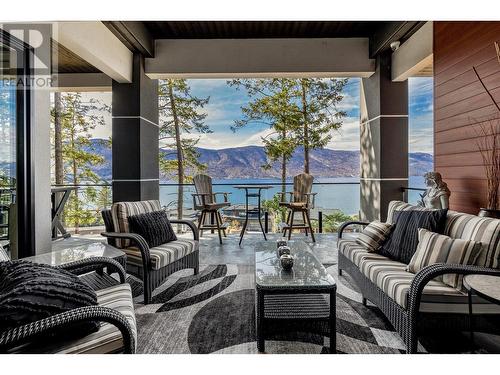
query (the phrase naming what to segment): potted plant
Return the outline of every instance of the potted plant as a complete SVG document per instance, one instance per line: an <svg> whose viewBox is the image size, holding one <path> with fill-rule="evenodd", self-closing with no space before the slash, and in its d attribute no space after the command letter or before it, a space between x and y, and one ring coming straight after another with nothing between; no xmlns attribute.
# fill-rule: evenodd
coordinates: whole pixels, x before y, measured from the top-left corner
<svg viewBox="0 0 500 375"><path fill-rule="evenodd" d="M487 208L480 208L478 216L500 218L500 202L499 198L500 176L500 107L490 92L486 87L474 66L473 68L474 72L481 83L484 89L496 106L497 112L495 116L481 123L476 130L477 136L476 146L481 155L486 175L487 185ZM494 43L499 63L500 65L500 49L498 43Z"/></svg>

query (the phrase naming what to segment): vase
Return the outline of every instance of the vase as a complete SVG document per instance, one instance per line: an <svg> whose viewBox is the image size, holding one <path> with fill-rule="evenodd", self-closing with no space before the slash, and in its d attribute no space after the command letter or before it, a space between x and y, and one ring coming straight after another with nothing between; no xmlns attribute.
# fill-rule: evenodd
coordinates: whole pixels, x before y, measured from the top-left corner
<svg viewBox="0 0 500 375"><path fill-rule="evenodd" d="M480 208L478 215L479 217L483 217L494 218L500 219L500 210L498 209Z"/></svg>

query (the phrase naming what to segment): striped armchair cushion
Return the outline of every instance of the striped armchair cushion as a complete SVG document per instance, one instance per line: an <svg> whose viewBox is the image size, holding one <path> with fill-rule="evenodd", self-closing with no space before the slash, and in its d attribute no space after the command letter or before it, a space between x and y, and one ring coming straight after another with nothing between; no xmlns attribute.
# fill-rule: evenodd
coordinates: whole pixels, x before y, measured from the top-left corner
<svg viewBox="0 0 500 375"><path fill-rule="evenodd" d="M375 220L365 227L363 231L359 235L356 239L356 242L366 248L370 252L374 252L378 250L382 244L386 239L392 228L392 224L388 223L384 223L377 220Z"/></svg>
<svg viewBox="0 0 500 375"><path fill-rule="evenodd" d="M89 354L110 353L120 351L123 347L123 341L121 333L114 325L107 323L103 323L98 331L77 340L70 340L63 342L55 342L51 339L40 352L40 347L36 346L28 350L31 350L36 353L79 354L77 353ZM137 328L131 290L129 283L125 283L104 289L96 291L97 297L98 305L116 310L125 315L131 327L137 344Z"/></svg>
<svg viewBox="0 0 500 375"><path fill-rule="evenodd" d="M492 268L500 268L500 220L498 219L480 217L468 214L449 211L448 214L444 234L452 238L470 240L482 243L480 253L475 264L481 266Z"/></svg>
<svg viewBox="0 0 500 375"><path fill-rule="evenodd" d="M425 267L436 263L457 264L469 265L474 264L481 249L481 243L469 240L453 239L447 236L432 232L425 229L419 229L419 241L417 249L410 262L407 268L408 272L416 273ZM450 286L458 290L462 290L463 284L462 285L463 275L453 274L446 274L434 279L441 281Z"/></svg>
<svg viewBox="0 0 500 375"><path fill-rule="evenodd" d="M130 233L130 228L128 218L130 216L144 213L157 211L161 210L160 202L157 200L149 200L147 201L125 202L118 202L113 204L111 208L111 213L115 232L120 233ZM130 246L130 241L117 239L115 244L119 248L125 248Z"/></svg>
<svg viewBox="0 0 500 375"><path fill-rule="evenodd" d="M0 261L9 261L10 259L7 253L1 244L0 245Z"/></svg>
<svg viewBox="0 0 500 375"><path fill-rule="evenodd" d="M388 213L386 223L389 223L394 224L395 220L394 213L395 215L395 211L416 211L414 210L423 211L433 211L434 209L417 206L401 201L391 201L389 204L388 209Z"/></svg>
<svg viewBox="0 0 500 375"><path fill-rule="evenodd" d="M198 241L185 239L177 239L179 240L169 242L156 247L150 248L150 253L151 265L154 270L158 270L174 262L199 249L199 245ZM143 263L141 253L139 249L135 247L130 247L122 250L127 254L127 262L134 265L142 267Z"/></svg>

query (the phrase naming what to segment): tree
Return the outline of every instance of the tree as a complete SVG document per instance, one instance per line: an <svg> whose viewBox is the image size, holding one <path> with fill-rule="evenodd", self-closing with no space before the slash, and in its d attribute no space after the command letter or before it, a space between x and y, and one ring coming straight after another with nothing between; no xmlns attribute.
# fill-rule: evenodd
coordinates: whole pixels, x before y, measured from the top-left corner
<svg viewBox="0 0 500 375"><path fill-rule="evenodd" d="M340 129L342 125L342 120L346 115L346 113L337 109L337 106L343 98L342 92L344 87L347 83L349 79L337 79L304 78L293 81L296 83L294 90L295 96L300 100L300 109L302 116L302 125L301 130L297 135L304 149L304 173L310 173L310 151L314 149L323 148L329 143L332 138L332 131Z"/></svg>
<svg viewBox="0 0 500 375"><path fill-rule="evenodd" d="M104 158L95 153L95 145L92 141L92 130L105 124L102 111L110 111L109 106L103 104L99 101L92 99L88 102L84 102L80 93L64 93L55 97L55 104L52 110L52 121L54 125L54 151L56 158L56 183L63 184L77 185L102 182L100 177L93 171L93 167L104 163ZM95 188L89 187L78 194L72 194L66 205L64 215L64 221L73 225L77 234L80 225L89 225L95 223L95 217L91 211L85 209L83 201L90 205L97 200L98 194ZM104 146L110 147L110 140L100 140Z"/></svg>
<svg viewBox="0 0 500 375"><path fill-rule="evenodd" d="M262 168L270 169L273 163L280 160L282 191L286 192L287 163L292 156L298 144L297 134L300 128L301 120L301 112L294 100L294 93L295 81L288 79L236 79L228 82L229 85L246 91L251 101L245 106L241 107L243 118L236 121L231 130L235 131L250 124L266 124L273 130L262 139L268 161Z"/></svg>
<svg viewBox="0 0 500 375"><path fill-rule="evenodd" d="M198 133L211 133L211 129L203 122L208 114L201 111L208 103L210 98L198 98L192 95L187 81L182 79L167 79L159 82L159 95L160 141L165 142L166 151L161 151L160 164L160 171L167 176L176 172L178 183L178 190L177 213L180 219L183 214L183 201L184 189L183 184L191 179L188 170L202 171L207 167L198 162L199 155L195 147L200 138L186 137L185 134ZM168 158L172 154L176 155L174 159Z"/></svg>

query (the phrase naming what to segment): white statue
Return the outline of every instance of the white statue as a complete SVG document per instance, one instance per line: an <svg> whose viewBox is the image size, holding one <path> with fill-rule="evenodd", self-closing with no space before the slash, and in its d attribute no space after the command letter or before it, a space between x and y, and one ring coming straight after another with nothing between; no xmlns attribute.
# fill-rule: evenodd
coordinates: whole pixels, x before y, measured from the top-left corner
<svg viewBox="0 0 500 375"><path fill-rule="evenodd" d="M429 208L440 209L445 209L449 208L449 198L451 194L448 188L446 183L442 179L441 173L436 172L429 172L424 175L426 186L428 186L426 192L420 195L421 199L417 205Z"/></svg>

